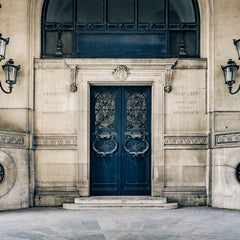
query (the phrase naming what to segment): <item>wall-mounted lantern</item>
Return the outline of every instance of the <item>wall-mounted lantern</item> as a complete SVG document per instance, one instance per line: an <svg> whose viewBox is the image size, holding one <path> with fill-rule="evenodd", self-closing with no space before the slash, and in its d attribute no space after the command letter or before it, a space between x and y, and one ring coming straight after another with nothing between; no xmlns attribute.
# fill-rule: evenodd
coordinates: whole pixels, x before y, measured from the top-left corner
<svg viewBox="0 0 240 240"><path fill-rule="evenodd" d="M239 87L235 92L232 92L232 86L236 81L236 75L239 68L239 66L231 59L229 59L227 65L225 66L221 66L222 69L224 73L225 83L226 84L228 85L230 95L231 94L236 94L240 89L240 84Z"/></svg>
<svg viewBox="0 0 240 240"><path fill-rule="evenodd" d="M3 87L1 81L0 82L0 87L4 93L9 94L12 92L13 85L16 84L17 76L17 74L20 68L20 65L16 66L15 64L14 66L14 61L11 59L8 60L2 67L5 73L5 82L9 85L9 89L7 92ZM2 34L0 32L0 60L1 62L4 58L5 59L6 46L9 42L9 38L2 38Z"/></svg>
<svg viewBox="0 0 240 240"><path fill-rule="evenodd" d="M0 32L0 60L6 59L5 58L6 46L9 42L9 38L2 38L2 34Z"/></svg>
<svg viewBox="0 0 240 240"><path fill-rule="evenodd" d="M234 45L236 46L238 54L238 58L240 61L240 39L236 40L237 39L233 39Z"/></svg>

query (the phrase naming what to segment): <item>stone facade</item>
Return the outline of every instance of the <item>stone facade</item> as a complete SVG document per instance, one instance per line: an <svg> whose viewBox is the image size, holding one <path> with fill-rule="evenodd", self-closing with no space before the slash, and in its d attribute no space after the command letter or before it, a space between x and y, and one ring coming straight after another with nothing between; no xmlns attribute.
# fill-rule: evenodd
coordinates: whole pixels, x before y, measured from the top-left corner
<svg viewBox="0 0 240 240"><path fill-rule="evenodd" d="M6 170L5 178L0 184L0 209L14 209L32 206L58 206L65 202L72 202L75 196L89 196L90 166L89 126L90 96L90 86L152 86L152 196L167 196L169 201L178 201L180 205L187 206L206 205L223 208L239 209L240 184L235 175L236 168L239 163L240 145L239 110L240 94L229 95L220 65L225 65L229 58L237 59L237 53L232 38L240 38L240 30L235 27L240 20L240 2L236 0L199 0L200 18L201 26L200 33L200 59L45 59L41 59L41 16L43 0L9 0L2 3L0 18L1 32L4 37L10 37L6 58L12 57L21 67L18 77L18 81L10 95L0 93L0 162ZM169 86L173 87L170 93L163 91ZM117 68L126 73L116 75ZM77 91L70 87L76 83ZM240 75L236 77L239 84ZM0 77L4 79L3 71ZM170 69L176 63L175 68Z"/></svg>

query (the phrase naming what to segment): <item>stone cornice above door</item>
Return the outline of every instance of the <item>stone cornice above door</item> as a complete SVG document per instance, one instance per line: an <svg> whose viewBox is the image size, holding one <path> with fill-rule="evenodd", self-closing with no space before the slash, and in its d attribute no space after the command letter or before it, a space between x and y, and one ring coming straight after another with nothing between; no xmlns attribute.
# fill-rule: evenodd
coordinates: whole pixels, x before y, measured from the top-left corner
<svg viewBox="0 0 240 240"><path fill-rule="evenodd" d="M90 69L108 69L108 68L112 69L112 67L120 65L125 65L132 68L133 70L138 69L146 68L151 69L164 70L168 68L174 64L177 60L176 58L160 59L102 59L100 58L96 59L80 58L50 59L40 59L36 58L34 66L35 69L66 69L70 67L74 68L74 66L78 66L80 70L81 69L87 70ZM173 69L207 69L207 59L179 59L177 64Z"/></svg>

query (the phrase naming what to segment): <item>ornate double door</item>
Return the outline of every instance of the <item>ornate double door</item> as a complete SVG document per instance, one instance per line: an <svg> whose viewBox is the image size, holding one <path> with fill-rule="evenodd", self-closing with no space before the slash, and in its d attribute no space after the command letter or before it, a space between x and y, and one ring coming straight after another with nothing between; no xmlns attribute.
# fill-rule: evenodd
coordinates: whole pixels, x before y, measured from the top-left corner
<svg viewBox="0 0 240 240"><path fill-rule="evenodd" d="M91 129L90 134L90 195L151 195L151 87L142 87L114 86L112 87L91 87L90 114Z"/></svg>

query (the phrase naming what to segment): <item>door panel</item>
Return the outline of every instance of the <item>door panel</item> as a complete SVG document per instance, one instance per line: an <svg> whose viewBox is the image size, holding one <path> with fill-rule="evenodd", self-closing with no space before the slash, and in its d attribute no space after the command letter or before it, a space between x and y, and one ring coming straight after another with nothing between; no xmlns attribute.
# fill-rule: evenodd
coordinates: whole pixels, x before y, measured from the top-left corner
<svg viewBox="0 0 240 240"><path fill-rule="evenodd" d="M146 195L151 193L150 188L150 183L151 175L150 177L151 154L150 148L151 136L151 87L125 87L122 91L122 125L123 141L123 145L122 172L122 189L123 195Z"/></svg>
<svg viewBox="0 0 240 240"><path fill-rule="evenodd" d="M90 160L90 175L91 195L151 195L151 87L91 87L91 98L90 102L91 106L90 119L91 123L90 140L91 147Z"/></svg>

